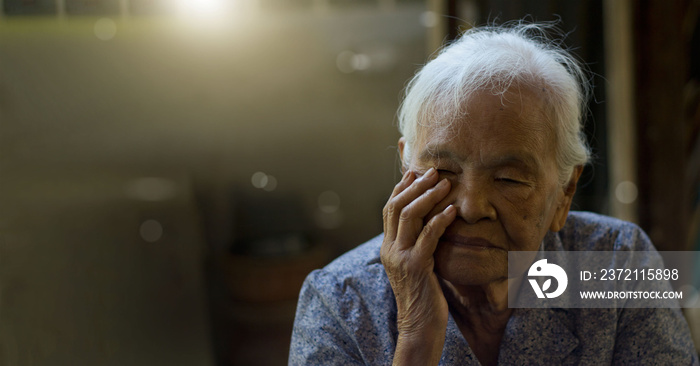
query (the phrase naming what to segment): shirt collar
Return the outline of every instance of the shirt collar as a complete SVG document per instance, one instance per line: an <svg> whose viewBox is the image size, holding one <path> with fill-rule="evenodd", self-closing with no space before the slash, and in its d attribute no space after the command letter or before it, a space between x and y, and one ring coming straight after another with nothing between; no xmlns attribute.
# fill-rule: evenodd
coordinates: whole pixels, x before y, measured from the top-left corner
<svg viewBox="0 0 700 366"><path fill-rule="evenodd" d="M515 309L507 325L500 347L498 364L502 365L525 364L560 364L579 345L579 340L571 330L572 325L566 309ZM442 364L480 365L476 357L463 336L451 314L450 314L446 331L446 338L441 361Z"/></svg>

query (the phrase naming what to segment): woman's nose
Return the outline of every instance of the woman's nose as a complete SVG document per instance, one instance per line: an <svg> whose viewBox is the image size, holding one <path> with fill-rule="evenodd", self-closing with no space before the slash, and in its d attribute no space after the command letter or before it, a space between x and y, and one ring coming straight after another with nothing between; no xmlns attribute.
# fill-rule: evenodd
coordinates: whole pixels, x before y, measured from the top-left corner
<svg viewBox="0 0 700 366"><path fill-rule="evenodd" d="M455 187L456 195L454 204L457 209L457 215L468 223L473 224L483 220L496 220L496 211L489 200L488 188L477 182L462 183Z"/></svg>

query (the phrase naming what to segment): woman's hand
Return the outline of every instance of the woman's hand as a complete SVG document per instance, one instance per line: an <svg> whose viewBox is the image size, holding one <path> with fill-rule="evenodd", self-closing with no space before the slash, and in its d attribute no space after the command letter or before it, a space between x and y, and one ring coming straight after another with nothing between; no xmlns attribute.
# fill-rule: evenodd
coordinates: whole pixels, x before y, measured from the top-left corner
<svg viewBox="0 0 700 366"><path fill-rule="evenodd" d="M397 307L397 321L399 336L394 357L394 365L412 364L421 365L438 364L444 343L449 310L438 279L434 272L434 261L433 254L445 229L455 219L456 209L451 205L436 214L426 223L426 218L447 195L450 190L450 182L445 179L438 183L438 173L432 168L417 180L413 172L408 171L396 186L383 211L384 229L384 238L381 250L381 259L386 271L396 299Z"/></svg>

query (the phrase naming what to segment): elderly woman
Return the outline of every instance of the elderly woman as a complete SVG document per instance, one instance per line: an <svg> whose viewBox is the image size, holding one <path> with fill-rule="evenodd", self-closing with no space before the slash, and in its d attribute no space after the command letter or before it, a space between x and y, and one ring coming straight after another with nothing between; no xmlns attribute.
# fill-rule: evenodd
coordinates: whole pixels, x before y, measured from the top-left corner
<svg viewBox="0 0 700 366"><path fill-rule="evenodd" d="M578 179L590 156L581 129L587 82L577 62L565 51L545 39L540 25L476 28L467 32L430 62L411 80L399 113L401 136L398 144L404 175L391 194L383 212L384 234L347 253L323 269L310 273L300 294L288 363L295 365L389 365L410 365L648 364L698 364L687 325L678 309L514 309L508 307L507 288L522 279L508 278L508 251L631 250L655 250L637 226L596 214L569 212Z"/></svg>

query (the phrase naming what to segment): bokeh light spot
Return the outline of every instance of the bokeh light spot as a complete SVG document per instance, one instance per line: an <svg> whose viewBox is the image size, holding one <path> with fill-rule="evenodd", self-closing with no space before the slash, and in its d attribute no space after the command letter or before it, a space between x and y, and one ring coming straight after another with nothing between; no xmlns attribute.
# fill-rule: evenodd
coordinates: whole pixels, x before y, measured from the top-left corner
<svg viewBox="0 0 700 366"><path fill-rule="evenodd" d="M362 53L357 53L350 51L343 51L337 56L336 60L336 64L339 70L344 73L352 73L356 71L362 71L369 70L373 65L372 57L370 55Z"/></svg>
<svg viewBox="0 0 700 366"><path fill-rule="evenodd" d="M423 26L427 28L431 28L436 26L438 22L438 17L436 13L431 11L426 11L422 13L420 17L420 21Z"/></svg>
<svg viewBox="0 0 700 366"><path fill-rule="evenodd" d="M140 227L139 231L141 236L144 241L151 243L155 242L161 239L163 232L163 228L159 221L152 219L150 219L143 222Z"/></svg>
<svg viewBox="0 0 700 366"><path fill-rule="evenodd" d="M340 207L340 196L334 191L329 190L321 193L318 197L317 201L319 210L325 213L332 213L337 211Z"/></svg>
<svg viewBox="0 0 700 366"><path fill-rule="evenodd" d="M269 192L274 191L277 187L278 183L276 178L263 172L258 171L254 173L251 177L251 183L255 188L262 189Z"/></svg>
<svg viewBox="0 0 700 366"><path fill-rule="evenodd" d="M94 29L94 33L97 38L103 41L107 41L112 39L116 36L117 30L117 26L114 20L107 18L101 18L95 22Z"/></svg>
<svg viewBox="0 0 700 366"><path fill-rule="evenodd" d="M337 56L336 60L336 64L339 70L344 73L351 73L355 71L355 70L352 64L352 60L354 53L350 51L343 51Z"/></svg>
<svg viewBox="0 0 700 366"><path fill-rule="evenodd" d="M277 187L277 180L274 176L268 175L267 176L267 183L262 187L263 189L264 190L269 192L274 191Z"/></svg>
<svg viewBox="0 0 700 366"><path fill-rule="evenodd" d="M354 69L360 71L369 69L371 65L371 60L369 56L365 54L354 54L352 58L351 59L351 64Z"/></svg>
<svg viewBox="0 0 700 366"><path fill-rule="evenodd" d="M252 185L256 188L262 188L266 186L268 182L268 178L266 174L262 172L256 172L251 176L251 181Z"/></svg>
<svg viewBox="0 0 700 366"><path fill-rule="evenodd" d="M622 203L627 204L633 203L637 199L638 195L638 191L637 187L633 182L627 181L623 181L618 184L615 190L615 195L618 201Z"/></svg>

